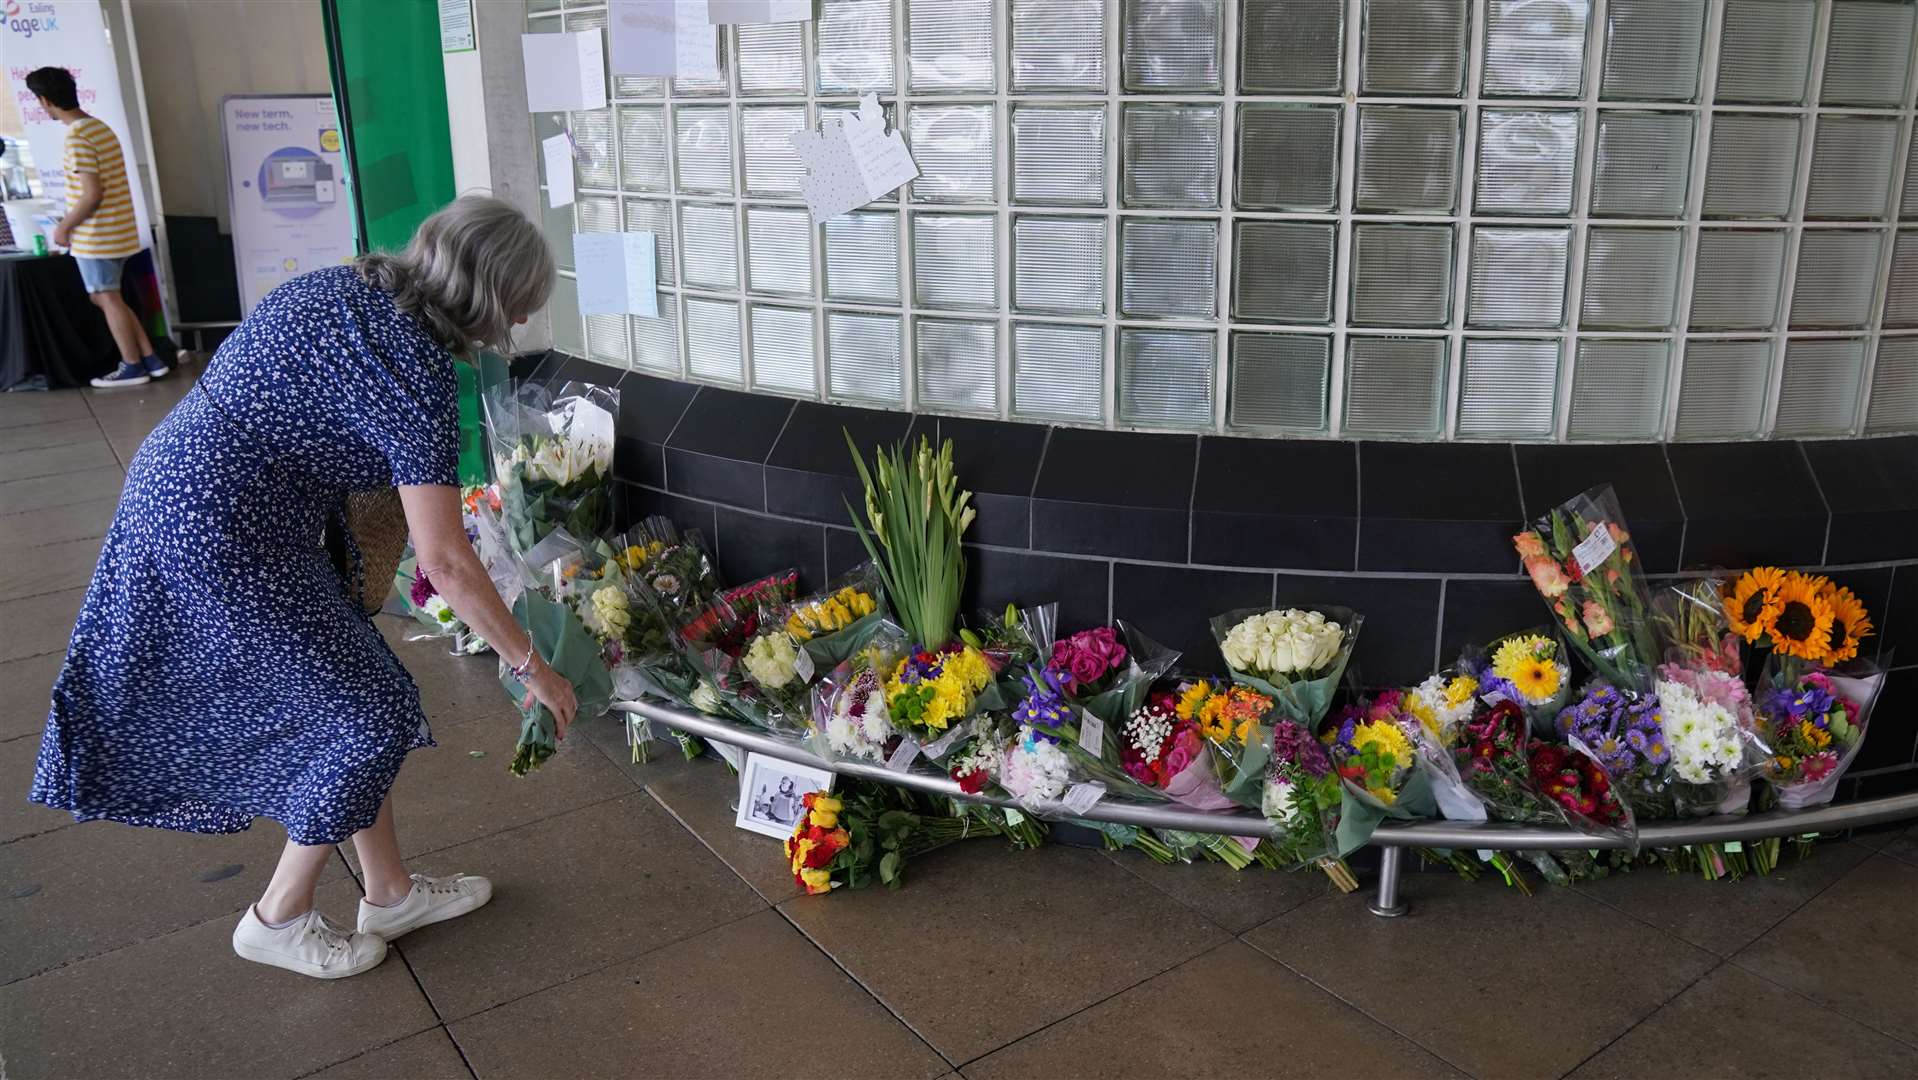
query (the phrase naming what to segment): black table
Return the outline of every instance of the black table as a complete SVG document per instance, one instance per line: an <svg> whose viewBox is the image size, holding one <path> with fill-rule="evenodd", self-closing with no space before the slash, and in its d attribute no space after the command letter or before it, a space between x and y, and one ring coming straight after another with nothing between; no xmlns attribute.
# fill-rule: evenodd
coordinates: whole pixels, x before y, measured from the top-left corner
<svg viewBox="0 0 1918 1080"><path fill-rule="evenodd" d="M0 254L0 389L11 387L36 375L44 376L49 389L82 387L95 377L113 371L119 354L102 313L91 304L74 259L65 253L39 256L28 253ZM123 288L127 301L146 318L133 289ZM163 356L173 356L171 344L157 338L154 343Z"/></svg>

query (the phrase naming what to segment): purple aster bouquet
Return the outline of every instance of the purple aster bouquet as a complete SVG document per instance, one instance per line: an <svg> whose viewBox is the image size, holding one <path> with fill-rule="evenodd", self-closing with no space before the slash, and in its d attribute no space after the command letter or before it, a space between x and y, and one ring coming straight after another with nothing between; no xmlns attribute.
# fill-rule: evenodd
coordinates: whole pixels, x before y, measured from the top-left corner
<svg viewBox="0 0 1918 1080"><path fill-rule="evenodd" d="M1335 834L1343 798L1342 783L1324 746L1306 728L1288 718L1274 722L1271 732L1271 755L1260 807L1267 819L1283 826L1284 837L1271 840L1283 865L1317 865L1343 893L1355 891L1358 884L1347 863L1335 853Z"/></svg>

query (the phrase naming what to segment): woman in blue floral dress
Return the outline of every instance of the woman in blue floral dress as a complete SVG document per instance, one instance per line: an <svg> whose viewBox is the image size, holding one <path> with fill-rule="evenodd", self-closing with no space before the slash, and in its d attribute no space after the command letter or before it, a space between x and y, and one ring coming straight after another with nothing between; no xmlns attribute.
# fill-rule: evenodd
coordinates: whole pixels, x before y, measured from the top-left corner
<svg viewBox="0 0 1918 1080"><path fill-rule="evenodd" d="M533 695L567 724L575 708L571 686L545 666L497 594L466 540L459 509L456 359L480 343L501 344L551 293L554 265L538 228L504 201L467 196L427 219L405 251L305 274L272 291L219 349L199 383L149 436L133 461L55 689L30 797L76 816L198 832L236 832L263 816L284 825L289 839L271 883L234 931L234 950L246 958L329 979L364 971L384 959L386 939L477 908L492 895L485 878L409 876L399 855L388 792L408 752L432 744L416 686L362 609L322 539L351 491L397 486L419 562L460 617L527 672ZM357 933L343 930L313 909L315 884L334 845L353 837L366 880Z"/></svg>

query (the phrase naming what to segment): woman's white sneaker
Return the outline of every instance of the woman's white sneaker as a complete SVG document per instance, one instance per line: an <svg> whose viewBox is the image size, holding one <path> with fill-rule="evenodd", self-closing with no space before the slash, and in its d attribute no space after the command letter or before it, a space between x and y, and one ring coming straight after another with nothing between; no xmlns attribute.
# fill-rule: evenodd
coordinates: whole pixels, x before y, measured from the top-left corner
<svg viewBox="0 0 1918 1080"><path fill-rule="evenodd" d="M485 905L491 899L492 887L488 878L463 874L438 878L415 874L410 876L413 883L406 897L391 906L376 906L362 899L359 908L358 928L362 933L376 934L388 942L421 927L460 916Z"/></svg>
<svg viewBox="0 0 1918 1080"><path fill-rule="evenodd" d="M314 909L282 928L266 925L251 906L233 932L233 948L241 958L323 979L347 977L369 970L383 961L387 950L385 940L373 934L347 932Z"/></svg>

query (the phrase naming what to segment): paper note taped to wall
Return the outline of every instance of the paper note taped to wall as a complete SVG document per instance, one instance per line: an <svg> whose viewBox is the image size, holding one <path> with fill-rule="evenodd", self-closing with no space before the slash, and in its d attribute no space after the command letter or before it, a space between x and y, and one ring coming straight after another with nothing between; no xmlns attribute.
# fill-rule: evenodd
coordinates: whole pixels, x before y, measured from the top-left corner
<svg viewBox="0 0 1918 1080"><path fill-rule="evenodd" d="M814 221L823 222L882 197L920 174L899 132L886 130L885 117L875 94L862 97L858 114L823 123L820 129L795 132L789 138L808 171L799 184Z"/></svg>
<svg viewBox="0 0 1918 1080"><path fill-rule="evenodd" d="M657 318L656 237L651 232L621 232L617 233L575 233L573 239L579 310L582 315L635 315Z"/></svg>
<svg viewBox="0 0 1918 1080"><path fill-rule="evenodd" d="M813 20L813 0L707 0L707 12L709 21L714 24L750 24L807 21Z"/></svg>
<svg viewBox="0 0 1918 1080"><path fill-rule="evenodd" d="M604 52L600 32L593 30L570 33L521 35L527 90L529 112L590 111L606 107Z"/></svg>
<svg viewBox="0 0 1918 1080"><path fill-rule="evenodd" d="M572 204L575 199L575 186L573 148L570 135L564 132L541 141L541 147L547 181L549 206L555 209Z"/></svg>
<svg viewBox="0 0 1918 1080"><path fill-rule="evenodd" d="M613 75L664 76L697 79L719 79L717 32L708 19L704 0L613 0L608 9L608 44Z"/></svg>

